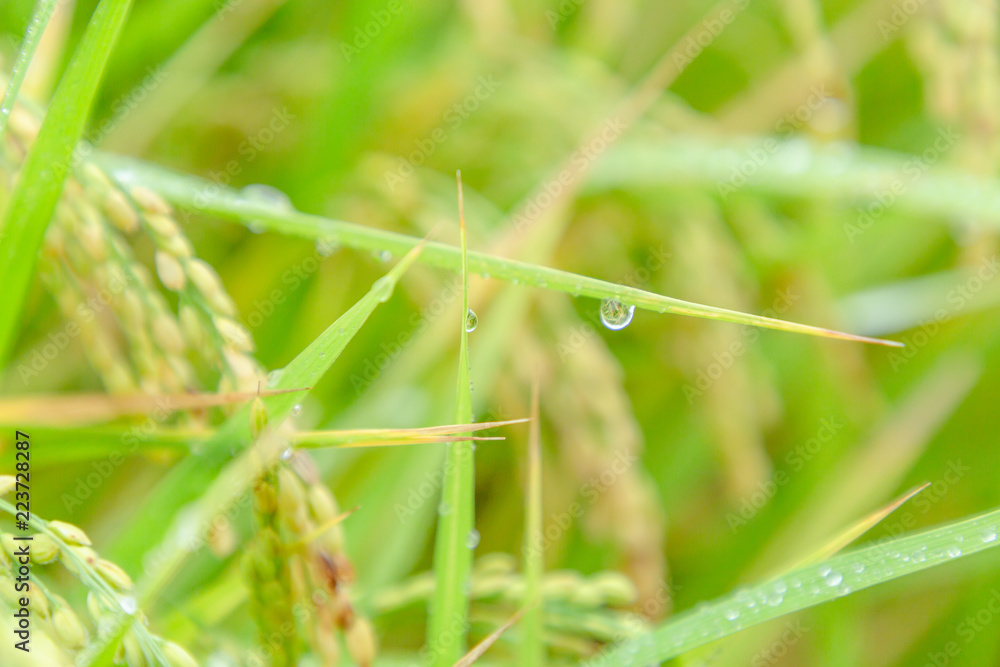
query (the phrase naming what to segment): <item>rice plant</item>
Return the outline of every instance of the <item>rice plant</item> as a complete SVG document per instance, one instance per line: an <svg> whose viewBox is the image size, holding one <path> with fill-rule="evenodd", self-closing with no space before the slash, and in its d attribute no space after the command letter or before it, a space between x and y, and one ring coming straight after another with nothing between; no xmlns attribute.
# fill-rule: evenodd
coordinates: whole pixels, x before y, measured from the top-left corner
<svg viewBox="0 0 1000 667"><path fill-rule="evenodd" d="M998 7L986 2L693 2L417 3L185 2L15 0L0 5L0 286L0 604L2 665L271 666L777 664L951 665L996 663L998 494L992 472L996 386L997 163L1000 159Z"/></svg>

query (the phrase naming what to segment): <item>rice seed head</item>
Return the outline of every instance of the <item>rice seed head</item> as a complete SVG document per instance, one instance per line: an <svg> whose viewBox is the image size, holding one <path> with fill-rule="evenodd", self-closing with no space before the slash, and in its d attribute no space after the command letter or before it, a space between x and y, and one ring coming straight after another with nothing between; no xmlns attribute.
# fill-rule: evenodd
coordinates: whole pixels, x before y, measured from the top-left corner
<svg viewBox="0 0 1000 667"><path fill-rule="evenodd" d="M160 648L170 667L198 667L196 660L181 646L173 642L165 641Z"/></svg>
<svg viewBox="0 0 1000 667"><path fill-rule="evenodd" d="M171 208L160 196L145 186L134 186L130 191L131 197L142 210L148 214L161 215L165 216L171 214Z"/></svg>
<svg viewBox="0 0 1000 667"><path fill-rule="evenodd" d="M98 559L94 566L96 571L107 581L118 590L126 591L133 589L133 583L131 579L124 569L112 562L105 559Z"/></svg>
<svg viewBox="0 0 1000 667"><path fill-rule="evenodd" d="M589 579L588 585L600 596L604 604L615 606L621 606L634 603L637 597L637 591L635 586L629 578L618 572L600 572Z"/></svg>
<svg viewBox="0 0 1000 667"><path fill-rule="evenodd" d="M172 255L160 250L155 253L155 263L158 275L163 285L168 289L175 292L181 291L184 287L186 283L186 275L179 261Z"/></svg>
<svg viewBox="0 0 1000 667"><path fill-rule="evenodd" d="M59 547L53 539L44 533L40 533L33 536L30 551L30 556L32 561L37 563L44 564L49 563L56 559L60 552Z"/></svg>
<svg viewBox="0 0 1000 667"><path fill-rule="evenodd" d="M205 332L197 311L191 306L187 304L183 304L180 306L178 318L183 335L192 348L199 349L203 347L206 340Z"/></svg>
<svg viewBox="0 0 1000 667"><path fill-rule="evenodd" d="M15 476L11 475L0 475L0 497L5 496L15 489L17 481Z"/></svg>
<svg viewBox="0 0 1000 667"><path fill-rule="evenodd" d="M81 560L93 567L99 559L97 553L89 547L85 546L68 546L69 551L73 554L63 554L62 562L66 569L76 576L80 575L79 567L76 559ZM74 560L73 556L77 557Z"/></svg>
<svg viewBox="0 0 1000 667"><path fill-rule="evenodd" d="M257 439L266 426L267 422L267 412L266 407L262 399L258 396L252 401L250 412L250 426L253 439Z"/></svg>
<svg viewBox="0 0 1000 667"><path fill-rule="evenodd" d="M63 645L73 650L79 650L86 646L88 641L88 633L77 616L68 604L58 604L52 614L51 621L57 635Z"/></svg>
<svg viewBox="0 0 1000 667"><path fill-rule="evenodd" d="M102 202L105 215L115 228L126 234L134 234L139 228L139 218L126 197L120 190L110 189L105 195Z"/></svg>
<svg viewBox="0 0 1000 667"><path fill-rule="evenodd" d="M191 258L184 264L189 278L213 308L218 312L224 315L231 316L235 315L235 305L226 293L218 276L212 267L202 260L195 258Z"/></svg>
<svg viewBox="0 0 1000 667"><path fill-rule="evenodd" d="M218 316L212 318L216 328L230 346L238 350L246 352L252 351L254 347L251 335L243 326L228 317Z"/></svg>
<svg viewBox="0 0 1000 667"><path fill-rule="evenodd" d="M160 311L156 316L153 322L153 333L156 343L166 350L173 353L178 354L183 352L185 348L184 340L179 328L174 318L165 312Z"/></svg>
<svg viewBox="0 0 1000 667"><path fill-rule="evenodd" d="M376 642L374 630L367 619L358 617L346 631L345 636L348 651L354 661L361 667L369 667L374 661L376 653Z"/></svg>
<svg viewBox="0 0 1000 667"><path fill-rule="evenodd" d="M134 632L130 631L125 634L123 639L122 646L124 650L124 657L125 661L129 667L147 667L148 663L146 660L140 644Z"/></svg>
<svg viewBox="0 0 1000 667"><path fill-rule="evenodd" d="M333 520L338 514L338 508L335 500L330 492L322 484L315 484L310 486L307 493L309 506L312 516L317 523L321 525Z"/></svg>

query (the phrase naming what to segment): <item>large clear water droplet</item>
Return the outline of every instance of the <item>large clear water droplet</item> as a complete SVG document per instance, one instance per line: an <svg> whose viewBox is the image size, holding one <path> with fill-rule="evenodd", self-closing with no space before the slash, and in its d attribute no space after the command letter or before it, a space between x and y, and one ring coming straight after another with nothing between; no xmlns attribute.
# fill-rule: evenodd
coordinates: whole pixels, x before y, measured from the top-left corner
<svg viewBox="0 0 1000 667"><path fill-rule="evenodd" d="M295 404L291 410L291 415L294 417L301 416L303 408L301 404Z"/></svg>
<svg viewBox="0 0 1000 667"><path fill-rule="evenodd" d="M602 302L600 312L600 318L604 326L610 330L619 330L628 326L631 322L634 316L635 306L628 306L619 301L611 299L607 299Z"/></svg>
<svg viewBox="0 0 1000 667"><path fill-rule="evenodd" d="M474 311L471 308L467 310L465 325L465 331L469 333L473 332L478 326L478 317Z"/></svg>
<svg viewBox="0 0 1000 667"><path fill-rule="evenodd" d="M997 531L994 529L989 529L984 531L981 537L983 543L987 543L994 542L997 538Z"/></svg>

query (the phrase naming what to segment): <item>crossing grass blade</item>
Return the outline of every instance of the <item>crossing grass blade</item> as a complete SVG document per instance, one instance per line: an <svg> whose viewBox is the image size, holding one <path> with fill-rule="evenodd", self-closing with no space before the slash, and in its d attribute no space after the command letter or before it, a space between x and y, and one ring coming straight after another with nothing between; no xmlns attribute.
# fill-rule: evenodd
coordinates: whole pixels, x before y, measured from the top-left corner
<svg viewBox="0 0 1000 667"><path fill-rule="evenodd" d="M102 0L94 12L82 39L53 98L38 134L26 157L10 198L0 231L0 266L4 267L2 279L5 295L0 301L0 365L4 362L14 339L22 308L25 301L44 236L71 164L73 151L82 134L88 113L109 56L124 23L131 4L131 0Z"/></svg>
<svg viewBox="0 0 1000 667"><path fill-rule="evenodd" d="M244 198L234 191L194 177L181 175L128 158L104 155L98 157L99 162L123 182L142 184L154 189L178 206L247 224L251 221L263 228L285 234L329 242L358 249L404 253L420 241L415 237L279 208ZM501 280L599 299L611 299L649 311L682 315L836 339L895 347L902 347L900 342L868 337L685 301L635 288L530 263L493 256L478 252L462 253L461 249L441 243L429 243L420 260L426 264L460 273L464 262L468 271ZM208 198L207 192L219 193Z"/></svg>
<svg viewBox="0 0 1000 667"><path fill-rule="evenodd" d="M446 667L455 663L464 654L469 624L468 617L469 603L468 592L473 550L468 543L474 527L474 493L475 477L473 444L468 442L449 443L445 461L444 476L434 554L435 592L431 604L427 643L429 649L429 664L435 667ZM469 362L467 314L469 310L468 279L464 209L461 175L458 171L458 204L461 240L461 277L463 286L455 423L472 423L472 406Z"/></svg>
<svg viewBox="0 0 1000 667"><path fill-rule="evenodd" d="M199 456L189 457L174 468L152 493L135 521L123 529L115 546L117 550L134 556L150 543L152 526L169 526L178 508L200 496L195 511L184 519L202 527L212 519L219 507L232 499L236 488L244 489L251 479L243 476L252 472L259 459L245 463L228 475L215 476L231 458L233 449L242 450L251 443L250 406L244 406L199 446ZM417 246L383 277L376 281L368 292L289 363L269 388L279 391L313 384L329 369L378 305L388 299L401 276L414 263L423 247ZM159 594L182 564L188 553L188 545L169 537L156 551L157 567L148 572L148 578L141 584L145 601ZM279 423L288 417L301 394L279 393L263 398L271 423ZM174 523L173 530L182 530L183 526ZM224 487L215 489L222 482ZM153 535L154 540L161 532Z"/></svg>
<svg viewBox="0 0 1000 667"><path fill-rule="evenodd" d="M739 590L734 593L679 615L640 637L614 645L584 664L623 667L648 664L667 660L750 627L886 582L999 546L1000 508L962 521L900 538L883 541L832 557L821 563L800 568L761 584Z"/></svg>
<svg viewBox="0 0 1000 667"><path fill-rule="evenodd" d="M88 394L64 395L35 395L0 399L0 424L42 424L48 426L65 426L93 424L108 421L119 417L155 412L167 413L184 410L194 410L251 401L257 396L268 396L283 393L307 391L308 387L278 391L266 390L259 393L245 392L233 392L220 394L128 395Z"/></svg>

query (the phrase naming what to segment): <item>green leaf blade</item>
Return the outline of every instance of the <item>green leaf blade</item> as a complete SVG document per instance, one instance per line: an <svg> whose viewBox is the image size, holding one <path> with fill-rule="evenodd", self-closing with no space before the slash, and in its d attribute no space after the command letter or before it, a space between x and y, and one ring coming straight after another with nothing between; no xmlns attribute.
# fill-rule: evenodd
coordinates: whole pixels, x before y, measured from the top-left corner
<svg viewBox="0 0 1000 667"><path fill-rule="evenodd" d="M5 360L13 341L19 319L49 221L54 211L72 161L73 150L81 136L107 60L123 26L131 4L131 0L101 0L57 90L37 136L26 157L9 202L0 231L0 263L4 268L2 282L6 295L0 302L0 361Z"/></svg>
<svg viewBox="0 0 1000 667"><path fill-rule="evenodd" d="M434 554L435 592L432 603L428 637L429 663L432 667L448 667L455 664L465 653L469 621L469 587L472 565L473 547L469 542L474 529L474 500L475 470L473 445L470 441L449 443L445 462L439 521ZM462 306L455 423L468 423L472 422L472 407L469 364L467 315L469 308L467 250L460 173L459 174L459 208L461 239L461 274L463 285L463 308Z"/></svg>
<svg viewBox="0 0 1000 667"><path fill-rule="evenodd" d="M822 563L801 568L758 585L743 589L691 611L679 615L643 636L612 647L584 665L642 665L667 660L750 627L904 576L947 563L1000 545L997 537L1000 526L1000 508L963 521L900 538L884 541L830 558Z"/></svg>

